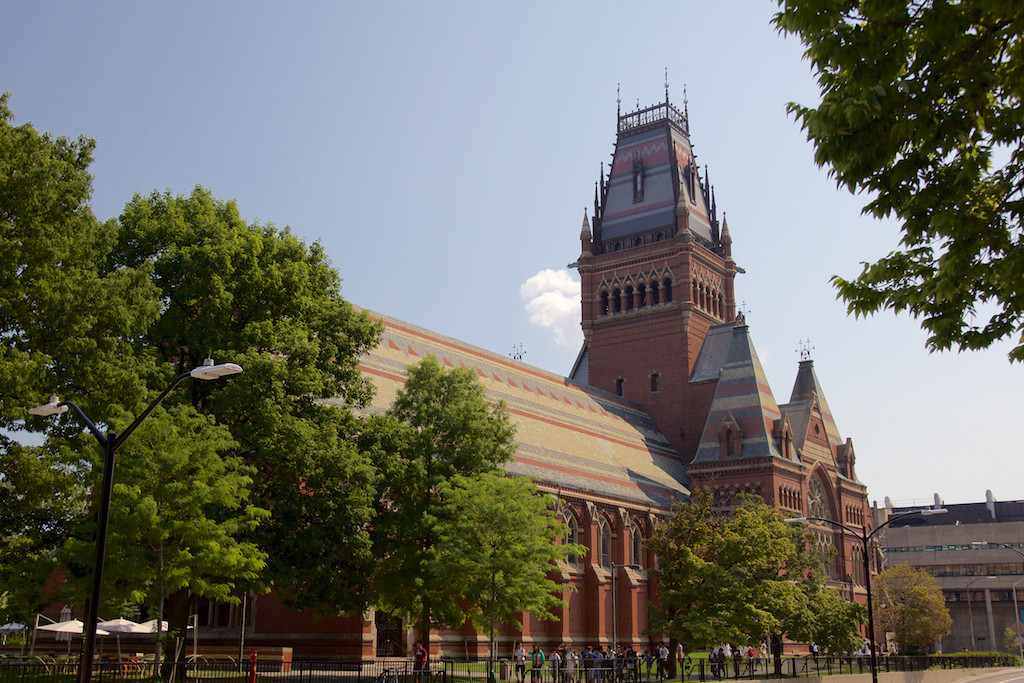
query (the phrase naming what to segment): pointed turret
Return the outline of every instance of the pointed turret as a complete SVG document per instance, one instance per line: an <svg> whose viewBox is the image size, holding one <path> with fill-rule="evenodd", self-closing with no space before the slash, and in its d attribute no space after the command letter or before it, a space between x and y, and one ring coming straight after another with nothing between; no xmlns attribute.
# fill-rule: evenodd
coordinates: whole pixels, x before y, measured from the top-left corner
<svg viewBox="0 0 1024 683"><path fill-rule="evenodd" d="M811 412L816 409L820 412L826 437L832 451L835 455L843 442L814 369L813 359L800 360L796 378L789 402L785 407L793 422L807 425L812 418ZM795 435L798 447L802 448L806 429L795 429Z"/></svg>
<svg viewBox="0 0 1024 683"><path fill-rule="evenodd" d="M580 233L581 247L581 252L584 254L590 254L591 250L590 246L592 237L591 230L586 207L584 210L584 215Z"/></svg>

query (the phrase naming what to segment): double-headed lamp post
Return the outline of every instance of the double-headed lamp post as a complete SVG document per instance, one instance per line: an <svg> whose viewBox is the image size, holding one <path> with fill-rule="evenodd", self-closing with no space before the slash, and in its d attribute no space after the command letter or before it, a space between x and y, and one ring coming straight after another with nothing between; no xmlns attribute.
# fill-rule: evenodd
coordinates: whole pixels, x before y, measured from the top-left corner
<svg viewBox="0 0 1024 683"><path fill-rule="evenodd" d="M1014 615L1015 633L1017 636L1019 654L1022 660L1024 660L1024 640L1022 636L1020 613L1017 600L1016 589L1017 585L1024 581L1024 579L1020 579L1012 585L1012 596L1014 608ZM997 547L1013 551L1024 560L1024 552L1008 544L1004 543L984 541L973 541L972 546L982 546ZM972 649L974 644L972 641Z"/></svg>
<svg viewBox="0 0 1024 683"><path fill-rule="evenodd" d="M79 669L79 682L89 683L92 678L96 632L109 521L109 516L115 458L116 453L128 438L174 388L187 379L212 380L242 372L242 368L235 363L216 364L208 357L202 365L179 375L120 435L108 430L105 434L73 401L61 401L54 395L47 404L28 410L29 414L46 417L64 413L70 408L96 438L104 450L103 476L101 494L97 516L96 544L93 577L90 599L84 624L84 640Z"/></svg>
<svg viewBox="0 0 1024 683"><path fill-rule="evenodd" d="M877 526L869 533L866 525L859 530L837 521L826 518L816 517L806 517L786 518L785 522L818 522L842 529L861 540L864 550L863 559L869 622L869 640L871 673L873 683L878 683L876 651L871 584L870 541L880 531L896 521L914 515L929 515L945 513L946 509L938 508L927 508L912 511L892 516L883 523Z"/></svg>
<svg viewBox="0 0 1024 683"><path fill-rule="evenodd" d="M611 568L612 598L612 638L611 649L614 654L617 644L617 611L616 588L617 568L628 568L636 570L642 569L639 564L618 564L612 563Z"/></svg>

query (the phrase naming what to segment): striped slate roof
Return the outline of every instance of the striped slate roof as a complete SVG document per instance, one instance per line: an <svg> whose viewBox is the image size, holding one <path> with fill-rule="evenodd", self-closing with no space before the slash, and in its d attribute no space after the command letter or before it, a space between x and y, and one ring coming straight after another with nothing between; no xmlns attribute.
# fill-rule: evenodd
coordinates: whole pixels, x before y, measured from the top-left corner
<svg viewBox="0 0 1024 683"><path fill-rule="evenodd" d="M490 400L504 401L516 426L517 451L513 462L506 466L511 475L531 477L552 489L667 509L675 501L688 499L685 469L670 444L656 428L650 417L636 404L492 352L368 310L370 316L381 321L385 328L380 345L361 360L361 368L377 388L371 411L385 411L405 381L406 368L433 354L444 367L473 367Z"/></svg>
<svg viewBox="0 0 1024 683"><path fill-rule="evenodd" d="M699 189L691 197L678 182L687 168L692 174L698 174L688 135L669 119L665 119L654 127L620 133L617 140L611 168L601 228L603 240L614 239L663 227L670 228L676 225L676 203L686 203L691 211L689 226L694 233L709 241L714 239L709 217L710 212ZM637 200L633 192L634 159L642 161L644 184L643 200Z"/></svg>
<svg viewBox="0 0 1024 683"><path fill-rule="evenodd" d="M720 457L719 433L723 424L730 418L735 421L742 433L742 445L738 458L743 459L780 457L772 436L775 421L781 417L781 412L774 398L749 334L749 328L742 322L732 323L731 337L722 362L717 388L693 463L718 461ZM710 365L703 357L706 353L717 358L721 357L721 345L726 342L720 325L715 327L716 335L707 337L697 362L696 368L705 368ZM717 343L710 346L707 342L713 339Z"/></svg>
<svg viewBox="0 0 1024 683"><path fill-rule="evenodd" d="M823 419L825 432L834 455L843 442L813 367L813 360L802 360L800 364L789 403L779 407L789 416L794 438L794 445L798 450L802 449L807 433L807 426L816 400Z"/></svg>

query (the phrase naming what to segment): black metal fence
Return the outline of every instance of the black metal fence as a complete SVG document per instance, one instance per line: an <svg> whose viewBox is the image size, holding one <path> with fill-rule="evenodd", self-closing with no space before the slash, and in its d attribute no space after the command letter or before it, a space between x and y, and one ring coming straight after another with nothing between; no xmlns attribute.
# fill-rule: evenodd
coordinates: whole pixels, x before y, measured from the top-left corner
<svg viewBox="0 0 1024 683"><path fill-rule="evenodd" d="M424 671L416 671L411 660L397 659L352 661L336 660L302 660L291 662L261 660L256 663L194 658L174 665L175 683L411 683L649 683L669 680L654 661L646 660L590 660L590 666L574 663L553 670L549 661L545 668L518 670L510 660L479 661L432 660ZM39 657L26 658L8 657L0 660L0 683L73 683L77 678L78 660ZM762 660L727 661L721 667L704 659L686 659L678 663L675 679L687 681L710 681L734 679L760 679L775 677L774 662ZM886 657L879 658L879 671L919 671L936 668L957 669L1016 666L1018 660L1013 656L952 655L948 656ZM781 678L869 673L870 665L868 657L821 657L782 658ZM96 683L142 683L154 681L156 674L152 662L133 659L99 661L94 668L93 679Z"/></svg>

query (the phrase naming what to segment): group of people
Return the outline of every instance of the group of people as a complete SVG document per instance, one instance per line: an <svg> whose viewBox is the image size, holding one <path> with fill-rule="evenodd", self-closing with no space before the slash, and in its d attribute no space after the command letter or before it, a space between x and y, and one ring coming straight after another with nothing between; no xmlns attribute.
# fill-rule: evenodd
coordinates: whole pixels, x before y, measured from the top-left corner
<svg viewBox="0 0 1024 683"><path fill-rule="evenodd" d="M757 646L751 645L744 647L724 644L716 648L709 648L708 655L708 660L711 676L717 679L728 677L728 671L731 663L734 678L739 678L742 669L746 664L756 670L762 660L766 660L768 656L766 645L762 642Z"/></svg>
<svg viewBox="0 0 1024 683"><path fill-rule="evenodd" d="M645 674L650 677L656 672L659 679L667 677L668 648L663 645L655 650L638 652L631 646L605 649L602 645L590 646L577 652L563 644L547 653L536 643L527 651L526 644L518 643L513 650L513 659L518 683L526 683L527 672L531 683L597 683L636 682Z"/></svg>

